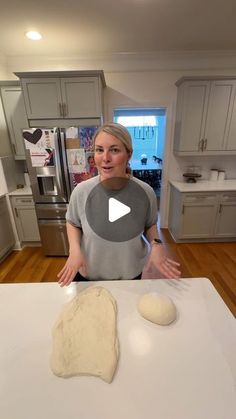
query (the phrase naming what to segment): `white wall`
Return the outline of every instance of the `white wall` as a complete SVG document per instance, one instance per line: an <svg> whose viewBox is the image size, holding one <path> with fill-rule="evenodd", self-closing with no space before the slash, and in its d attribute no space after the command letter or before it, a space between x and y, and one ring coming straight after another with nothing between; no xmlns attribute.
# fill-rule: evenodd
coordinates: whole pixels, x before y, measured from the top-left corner
<svg viewBox="0 0 236 419"><path fill-rule="evenodd" d="M7 61L6 57L2 54L0 52L0 80L4 80L8 78L9 77L9 73L7 67Z"/></svg>
<svg viewBox="0 0 236 419"><path fill-rule="evenodd" d="M177 158L172 154L173 140L173 133L177 90L175 84L176 80L185 75L236 75L236 52L211 52L200 52L145 54L117 54L100 56L73 58L61 58L37 57L33 60L29 57L10 57L7 62L7 66L9 78L15 79L13 71L25 71L76 70L104 69L107 86L105 93L105 120L111 120L113 108L122 107L167 107L167 124L165 154L163 168L163 179L161 201L161 227L167 227L168 221L168 210L169 188L168 182L169 178L182 180L182 174L185 166L194 163L202 166L202 172L206 179L209 168L216 165L227 171L228 177L236 178L235 158L229 156L219 159L217 157L196 159Z"/></svg>

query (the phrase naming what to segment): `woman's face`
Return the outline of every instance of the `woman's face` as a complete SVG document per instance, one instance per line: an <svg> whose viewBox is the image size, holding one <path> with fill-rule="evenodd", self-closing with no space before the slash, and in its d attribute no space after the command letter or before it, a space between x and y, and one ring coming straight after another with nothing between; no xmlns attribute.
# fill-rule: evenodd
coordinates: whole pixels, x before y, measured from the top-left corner
<svg viewBox="0 0 236 419"><path fill-rule="evenodd" d="M95 154L94 152L95 163L102 180L108 179L114 177L126 177L126 171L127 163L131 156L131 153L129 153L123 143L117 138L105 132L100 132L95 140Z"/></svg>

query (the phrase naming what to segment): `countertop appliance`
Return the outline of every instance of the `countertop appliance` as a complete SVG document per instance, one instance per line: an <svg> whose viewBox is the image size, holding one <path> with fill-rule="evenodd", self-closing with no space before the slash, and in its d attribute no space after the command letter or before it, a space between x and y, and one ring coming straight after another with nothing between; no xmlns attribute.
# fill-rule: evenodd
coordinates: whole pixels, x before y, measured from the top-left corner
<svg viewBox="0 0 236 419"><path fill-rule="evenodd" d="M97 126L91 126L87 125L82 127L56 128L33 128L23 130L23 137L25 142L27 166L35 205L43 251L45 255L58 256L68 255L69 248L66 230L66 223L65 216L71 192L76 185L82 181L97 174L93 163L92 138Z"/></svg>
<svg viewBox="0 0 236 419"><path fill-rule="evenodd" d="M209 280L205 278L184 278L180 280L108 281L91 282L91 284L74 283L62 289L56 283L0 284L0 302L1 306L0 327L1 340L0 351L1 366L0 383L1 392L0 403L1 418L6 419L47 418L61 419L92 419L142 419L146 418L191 419L201 418L218 419L235 419L236 403L236 355L235 351L236 335L236 320ZM52 328L66 303L73 299L81 290L94 285L104 287L110 291L116 300L118 312L117 324L120 352L118 367L112 383L108 384L96 377L86 376L67 378L59 378L51 372L49 364L52 351ZM155 292L169 296L175 303L178 314L177 320L168 326L157 325L142 318L137 311L137 304L142 294Z"/></svg>

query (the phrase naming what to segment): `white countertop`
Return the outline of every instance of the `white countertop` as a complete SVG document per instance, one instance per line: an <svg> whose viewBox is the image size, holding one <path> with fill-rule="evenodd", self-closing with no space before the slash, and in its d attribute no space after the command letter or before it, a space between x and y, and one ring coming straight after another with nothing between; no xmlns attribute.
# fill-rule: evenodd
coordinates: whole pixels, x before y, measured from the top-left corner
<svg viewBox="0 0 236 419"><path fill-rule="evenodd" d="M32 195L32 190L30 186L25 186L24 188L20 188L13 191L9 193L8 194L8 195L13 196L30 195Z"/></svg>
<svg viewBox="0 0 236 419"><path fill-rule="evenodd" d="M234 419L236 408L236 321L208 279L201 278L169 280L115 281L94 283L72 284L67 288L60 288L57 283L0 284L0 333L1 337L0 354L0 386L1 390L0 405L1 417L5 419L50 419L92 419L157 419ZM118 310L118 332L120 351L120 358L117 371L112 383L108 384L95 377L76 377L64 379L54 376L49 367L49 359L52 348L51 330L61 311L64 304L69 301L82 289L96 285L103 286L111 291L117 302ZM156 291L171 297L175 303L178 311L177 321L168 326L159 326L145 320L138 314L136 306L142 294Z"/></svg>
<svg viewBox="0 0 236 419"><path fill-rule="evenodd" d="M170 184L172 185L178 190L181 192L207 192L232 191L236 191L236 179L231 179L233 180L215 181L200 180L195 183L179 182L170 180Z"/></svg>

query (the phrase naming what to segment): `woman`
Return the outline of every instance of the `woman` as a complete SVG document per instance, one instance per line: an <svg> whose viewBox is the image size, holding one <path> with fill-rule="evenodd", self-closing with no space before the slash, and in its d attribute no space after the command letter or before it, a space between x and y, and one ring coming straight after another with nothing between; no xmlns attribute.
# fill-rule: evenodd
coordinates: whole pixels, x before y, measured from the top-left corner
<svg viewBox="0 0 236 419"><path fill-rule="evenodd" d="M124 242L108 241L98 236L90 227L86 217L85 204L90 192L101 182L116 178L131 178L127 171L128 163L132 155L132 141L128 130L120 124L108 123L99 128L94 137L94 158L99 175L81 183L73 190L66 216L69 245L69 256L65 265L58 275L60 286L69 285L72 280L101 280L124 279L141 279L142 270L147 260L148 246L141 234ZM147 267L154 265L165 278L180 278L179 264L166 257L162 244L158 238L157 225L157 209L155 193L149 185L135 178L131 179L140 185L148 196L150 209L146 217L143 221L143 234L151 246Z"/></svg>

